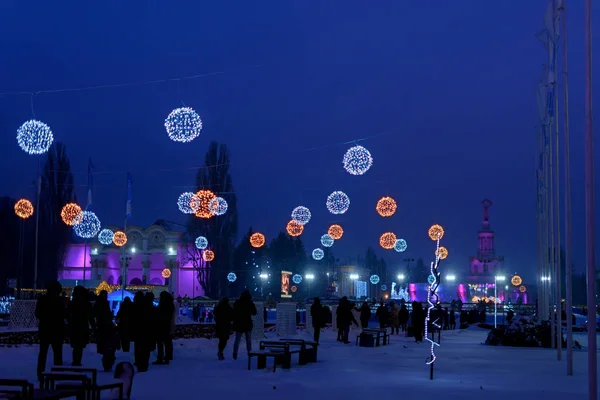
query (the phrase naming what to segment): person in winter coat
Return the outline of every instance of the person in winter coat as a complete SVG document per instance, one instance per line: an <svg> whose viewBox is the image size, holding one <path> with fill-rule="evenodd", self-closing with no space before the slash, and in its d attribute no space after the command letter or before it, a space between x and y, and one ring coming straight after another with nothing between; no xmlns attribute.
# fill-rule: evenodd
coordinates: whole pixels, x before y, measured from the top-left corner
<svg viewBox="0 0 600 400"><path fill-rule="evenodd" d="M314 333L313 338L315 343L319 343L321 329L325 326L324 315L324 311L320 301L320 297L314 297L314 301L311 306L310 311Z"/></svg>
<svg viewBox="0 0 600 400"><path fill-rule="evenodd" d="M452 330L456 329L456 317L455 312L452 308L450 311L449 320L449 326L451 330Z"/></svg>
<svg viewBox="0 0 600 400"><path fill-rule="evenodd" d="M64 299L60 297L62 287L59 282L53 281L48 284L47 293L39 298L36 305L35 316L39 321L38 336L40 340L40 344L37 367L37 372L39 380L41 381L41 375L45 370L47 359L48 349L52 347L54 366L62 366L63 360L63 346L65 330L65 321L66 313Z"/></svg>
<svg viewBox="0 0 600 400"><path fill-rule="evenodd" d="M340 318L340 314L338 311L342 306L343 308L343 303L342 299L340 299L336 310L336 316L337 336L337 341L343 341L343 330L341 326Z"/></svg>
<svg viewBox="0 0 600 400"><path fill-rule="evenodd" d="M412 304L411 324L413 328L414 332L415 342L418 343L422 342L423 338L424 327L425 321L425 314L421 303L414 301Z"/></svg>
<svg viewBox="0 0 600 400"><path fill-rule="evenodd" d="M105 373L111 371L116 358L115 353L119 346L119 337L118 339L116 328L113 323L113 315L107 298L108 294L106 290L102 290L93 307L93 311L95 319L97 352L103 355L102 362Z"/></svg>
<svg viewBox="0 0 600 400"><path fill-rule="evenodd" d="M216 335L218 339L218 360L225 360L224 351L231 333L231 323L233 319L233 311L229 304L229 299L225 296L214 308L215 327Z"/></svg>
<svg viewBox="0 0 600 400"><path fill-rule="evenodd" d="M342 330L342 341L346 344L350 343L348 339L349 331L351 323L354 323L358 328L358 324L352 312L353 307L349 300L344 296L341 300L336 312L339 317L340 324L338 328Z"/></svg>
<svg viewBox="0 0 600 400"><path fill-rule="evenodd" d="M95 324L92 307L88 295L88 291L82 286L76 286L73 291L72 298L67 311L67 317L68 323L70 344L72 348L72 366L82 366L82 362L83 350L89 342L90 336L90 327L95 328Z"/></svg>
<svg viewBox="0 0 600 400"><path fill-rule="evenodd" d="M169 360L172 359L173 345L171 334L171 327L173 319L174 309L174 301L169 292L163 291L160 295L158 306L155 311L156 319L155 324L155 335L157 342L157 360L151 364L158 365L165 365L169 364Z"/></svg>
<svg viewBox="0 0 600 400"><path fill-rule="evenodd" d="M362 330L363 329L369 328L368 327L369 320L371 316L371 311L370 307L367 302L364 302L360 309L360 318Z"/></svg>
<svg viewBox="0 0 600 400"><path fill-rule="evenodd" d="M125 297L120 306L117 315L118 326L117 327L123 353L124 352L129 352L130 348L131 340L131 329L132 309L133 303L129 297Z"/></svg>
<svg viewBox="0 0 600 400"><path fill-rule="evenodd" d="M247 352L250 352L252 347L251 334L253 327L252 316L256 316L257 312L256 308L249 291L245 290L234 304L233 309L233 329L236 333L234 344L233 355L234 360L237 358L239 346L242 335L245 336Z"/></svg>
<svg viewBox="0 0 600 400"><path fill-rule="evenodd" d="M389 313L384 303L382 302L376 311L376 316L379 322L380 329L386 329L387 324L389 319Z"/></svg>
<svg viewBox="0 0 600 400"><path fill-rule="evenodd" d="M391 334L399 334L399 329L400 325L399 318L399 311L398 304L394 303L391 310L390 314Z"/></svg>
<svg viewBox="0 0 600 400"><path fill-rule="evenodd" d="M132 311L132 331L134 343L134 355L135 365L140 373L148 370L150 354L152 346L151 342L154 336L152 333L151 317L152 311L150 308L151 306L142 292L137 292L134 296Z"/></svg>
<svg viewBox="0 0 600 400"><path fill-rule="evenodd" d="M398 314L398 317L400 325L402 332L406 331L407 325L409 318L409 312L406 306L406 304L402 304Z"/></svg>

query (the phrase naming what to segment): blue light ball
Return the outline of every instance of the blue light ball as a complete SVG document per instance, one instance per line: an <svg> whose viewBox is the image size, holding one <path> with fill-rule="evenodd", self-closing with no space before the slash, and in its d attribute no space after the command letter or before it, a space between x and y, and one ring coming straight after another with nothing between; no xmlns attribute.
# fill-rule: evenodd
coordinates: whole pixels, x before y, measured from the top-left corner
<svg viewBox="0 0 600 400"><path fill-rule="evenodd" d="M345 170L349 173L353 175L362 175L366 173L371 167L373 163L373 159L369 151L365 148L361 146L355 146L349 149L348 149L343 158L343 165Z"/></svg>
<svg viewBox="0 0 600 400"><path fill-rule="evenodd" d="M106 245L111 245L113 241L114 236L114 232L112 230L108 229L102 229L98 235L98 240L101 244Z"/></svg>
<svg viewBox="0 0 600 400"><path fill-rule="evenodd" d="M237 277L235 273L231 272L227 275L227 279L228 281L233 283L234 282L237 280Z"/></svg>
<svg viewBox="0 0 600 400"><path fill-rule="evenodd" d="M344 192L340 191L333 191L327 198L326 204L327 208L330 213L339 215L340 214L344 214L348 209L350 204L350 200L348 196Z"/></svg>
<svg viewBox="0 0 600 400"><path fill-rule="evenodd" d="M178 108L172 111L166 119L164 124L167 132L170 139L176 142L184 142L182 143L190 142L199 136L202 129L202 121L199 115L190 107L181 107L183 108Z"/></svg>
<svg viewBox="0 0 600 400"><path fill-rule="evenodd" d="M313 259L318 261L323 259L324 257L324 252L322 249L318 248L317 248L312 251L312 255Z"/></svg>
<svg viewBox="0 0 600 400"><path fill-rule="evenodd" d="M299 207L294 208L291 215L292 219L298 223L298 224L303 225L307 224L310 220L311 218L311 214L310 210L306 207L302 206L297 206Z"/></svg>
<svg viewBox="0 0 600 400"><path fill-rule="evenodd" d="M325 247L329 247L333 246L334 242L334 239L328 234L324 234L321 238L321 244Z"/></svg>
<svg viewBox="0 0 600 400"><path fill-rule="evenodd" d="M192 202L192 200L195 196L195 194L191 192L183 192L179 197L177 203L179 209L182 213L187 214L194 214L196 210L192 206L193 204L196 205L200 203L199 201Z"/></svg>
<svg viewBox="0 0 600 400"><path fill-rule="evenodd" d="M54 139L53 134L49 126L40 121L34 120L29 120L22 124L17 131L17 140L18 144L22 150L31 155L40 155L46 153L52 145Z"/></svg>
<svg viewBox="0 0 600 400"><path fill-rule="evenodd" d="M388 290L387 289L387 285L386 284L382 284L381 286L381 290L384 291Z"/></svg>
<svg viewBox="0 0 600 400"><path fill-rule="evenodd" d="M407 247L407 243L406 240L402 239L398 239L395 244L394 247L395 251L399 252L403 252L406 251Z"/></svg>
<svg viewBox="0 0 600 400"><path fill-rule="evenodd" d="M371 275L369 279L372 285L373 284L378 284L380 281L380 279L378 275Z"/></svg>
<svg viewBox="0 0 600 400"><path fill-rule="evenodd" d="M299 274L294 274L292 278L293 283L296 284L300 284L302 281L302 276Z"/></svg>
<svg viewBox="0 0 600 400"><path fill-rule="evenodd" d="M436 277L433 275L429 275L427 279L429 284L431 285L435 283L436 281Z"/></svg>
<svg viewBox="0 0 600 400"><path fill-rule="evenodd" d="M206 237L202 236L200 236L196 238L195 243L196 248L202 250L206 249L208 245L208 241Z"/></svg>
<svg viewBox="0 0 600 400"><path fill-rule="evenodd" d="M90 211L82 211L74 220L74 224L73 228L76 235L82 238L87 239L91 239L97 235L101 228L101 223L96 214Z"/></svg>
<svg viewBox="0 0 600 400"><path fill-rule="evenodd" d="M215 197L209 201L208 207L210 212L218 216L220 216L226 213L228 209L228 204L226 200L221 197Z"/></svg>

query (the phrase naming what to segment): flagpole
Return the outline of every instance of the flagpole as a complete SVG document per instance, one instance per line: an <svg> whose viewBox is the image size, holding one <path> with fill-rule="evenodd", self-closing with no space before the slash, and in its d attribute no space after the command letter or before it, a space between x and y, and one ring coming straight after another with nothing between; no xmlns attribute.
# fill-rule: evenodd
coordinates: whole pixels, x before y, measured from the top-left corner
<svg viewBox="0 0 600 400"><path fill-rule="evenodd" d="M588 350L588 400L597 400L597 355L596 332L596 280L594 243L595 239L594 180L594 156L592 98L592 35L591 26L592 0L584 0L585 52L585 170L585 210L586 244L587 284Z"/></svg>
<svg viewBox="0 0 600 400"><path fill-rule="evenodd" d="M38 156L37 181L36 207L35 213L36 215L35 243L34 269L34 290L33 294L35 299L37 294L38 266L39 239L39 226L40 204L41 182L41 174L40 170L41 156Z"/></svg>
<svg viewBox="0 0 600 400"><path fill-rule="evenodd" d="M571 209L570 156L569 117L568 76L568 58L567 35L566 10L564 0L561 0L559 9L561 16L562 54L563 84L563 103L564 115L563 128L564 146L563 150L564 158L564 180L565 184L564 191L565 237L565 272L566 300L565 304L566 310L567 341L566 345L567 359L567 375L572 377L573 373L572 312L572 262L571 255L572 251L571 232L572 228Z"/></svg>
<svg viewBox="0 0 600 400"><path fill-rule="evenodd" d="M123 265L122 284L122 297L121 301L125 300L124 299L124 292L126 288L126 284L127 274L126 270L127 268L127 264L124 245L121 249L121 257ZM128 217L129 191L130 190L129 185L130 180L129 173L127 173L126 178L127 195L126 204L126 211L124 221L124 226L123 231L126 235L127 221Z"/></svg>

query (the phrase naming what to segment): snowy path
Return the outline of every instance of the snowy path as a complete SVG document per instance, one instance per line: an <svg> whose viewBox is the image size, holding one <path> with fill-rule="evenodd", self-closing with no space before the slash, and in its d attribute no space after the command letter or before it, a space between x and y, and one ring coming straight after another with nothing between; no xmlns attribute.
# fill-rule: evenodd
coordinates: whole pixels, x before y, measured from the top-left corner
<svg viewBox="0 0 600 400"><path fill-rule="evenodd" d="M378 396L400 398L408 396L413 399L432 399L442 395L447 400L473 398L473 394L487 400L519 398L524 399L572 399L587 398L586 351L575 352L575 377L566 377L565 362L557 362L555 350L492 347L481 345L487 331L475 330L444 332L436 366L434 382L429 380L428 368L424 363L428 353L427 343L415 344L413 340L395 335L390 346L375 348L357 348L354 344L344 345L335 341L335 332L323 332L318 363L299 367L295 355L291 370L273 370L256 371L254 359L251 371L247 371L247 359L243 354L236 362L231 359L231 340L226 351L227 360L220 362L216 360L216 340L179 340L175 342L175 359L170 366L152 366L149 372L136 375L132 399L190 399L203 398L238 399L250 395L263 399L300 400L312 395L320 399L366 399ZM0 348L0 376L34 380L37 346L13 348ZM88 346L83 360L86 366L100 367L100 356L95 353L95 346ZM132 354L118 353L118 360L132 360ZM65 361L70 361L70 347L64 346ZM242 343L240 351L244 353Z"/></svg>

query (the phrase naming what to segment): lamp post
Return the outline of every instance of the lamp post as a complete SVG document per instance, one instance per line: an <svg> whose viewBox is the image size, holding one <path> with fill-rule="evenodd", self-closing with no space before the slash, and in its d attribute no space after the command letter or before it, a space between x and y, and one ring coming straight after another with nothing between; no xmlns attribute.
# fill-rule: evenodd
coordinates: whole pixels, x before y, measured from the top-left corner
<svg viewBox="0 0 600 400"><path fill-rule="evenodd" d="M266 273L261 273L260 272L259 277L261 281L261 299L264 298L263 288L264 284L264 281L270 276Z"/></svg>
<svg viewBox="0 0 600 400"><path fill-rule="evenodd" d="M447 275L446 278L447 281L454 282L456 280L456 276L454 275Z"/></svg>
<svg viewBox="0 0 600 400"><path fill-rule="evenodd" d="M494 276L494 323L494 327L497 328L497 301L498 303L497 294L497 282L500 281L504 281L506 277L502 276Z"/></svg>
<svg viewBox="0 0 600 400"><path fill-rule="evenodd" d="M352 296L355 296L355 282L359 277L359 275L354 273L352 274L350 274L351 286L352 291L351 289Z"/></svg>
<svg viewBox="0 0 600 400"><path fill-rule="evenodd" d="M309 299L311 295L311 285L312 279L313 281L315 277L314 274L310 273L305 275L305 279L307 280L308 288L308 295Z"/></svg>

